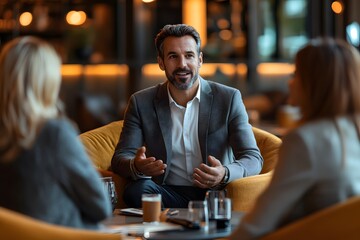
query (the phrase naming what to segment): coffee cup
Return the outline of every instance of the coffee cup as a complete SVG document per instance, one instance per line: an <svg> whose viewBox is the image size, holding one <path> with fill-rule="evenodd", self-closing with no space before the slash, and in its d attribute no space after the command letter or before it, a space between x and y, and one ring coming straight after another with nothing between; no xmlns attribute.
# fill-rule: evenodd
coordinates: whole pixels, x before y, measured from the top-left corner
<svg viewBox="0 0 360 240"><path fill-rule="evenodd" d="M157 223L160 221L161 207L161 194L142 194L142 202L143 218L143 222L146 223Z"/></svg>

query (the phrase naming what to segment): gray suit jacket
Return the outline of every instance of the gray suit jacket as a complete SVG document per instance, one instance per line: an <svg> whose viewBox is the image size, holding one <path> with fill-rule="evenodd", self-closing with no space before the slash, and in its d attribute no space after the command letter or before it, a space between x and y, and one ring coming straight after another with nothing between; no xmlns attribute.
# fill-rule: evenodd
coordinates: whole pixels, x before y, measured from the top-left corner
<svg viewBox="0 0 360 240"><path fill-rule="evenodd" d="M256 143L251 126L248 122L248 117L239 90L216 83L204 80L200 78L201 84L201 90L198 134L203 162L207 164L207 156L212 155L218 159L229 168L230 176L229 181L247 176L258 174L261 171L263 160ZM130 177L130 161L135 155L138 148L145 144L147 149L146 156L153 156L164 161L167 165L167 169L171 168L172 150L171 116L167 88L167 84L164 83L138 92L131 96L126 112L122 132L112 160L112 170L122 176L126 177ZM152 178L156 183L163 184L168 174L168 170L163 175Z"/></svg>
<svg viewBox="0 0 360 240"><path fill-rule="evenodd" d="M95 229L100 227L99 223L106 218L111 216L112 212L111 206L109 198L105 193L100 179L100 175L95 169L78 137L78 133L67 119L51 119L46 122L38 135L34 144L31 149L23 150L14 160L9 163L2 163L0 160L0 206L13 210L46 222L54 224L77 228L86 228Z"/></svg>

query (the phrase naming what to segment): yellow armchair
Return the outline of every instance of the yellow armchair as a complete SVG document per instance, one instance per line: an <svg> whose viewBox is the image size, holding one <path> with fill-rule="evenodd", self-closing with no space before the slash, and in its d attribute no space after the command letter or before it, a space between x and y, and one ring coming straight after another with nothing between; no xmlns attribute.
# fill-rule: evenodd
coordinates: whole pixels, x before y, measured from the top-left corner
<svg viewBox="0 0 360 240"><path fill-rule="evenodd" d="M115 121L103 126L83 133L79 136L90 158L95 166L103 177L112 177L115 183L115 187L118 198L116 208L122 208L126 207L126 206L122 199L124 188L128 180L114 173L110 169L112 156L113 156L115 148L119 140L120 134L122 130L123 121Z"/></svg>
<svg viewBox="0 0 360 240"><path fill-rule="evenodd" d="M233 204L233 210L246 211L250 208L257 197L267 186L271 178L271 171L276 164L278 156L278 150L281 144L281 139L270 133L254 127L253 129L256 140L262 155L264 159L264 163L262 171L260 175L248 177L231 182L226 188L229 196L232 200ZM114 179L117 193L119 197L117 207L122 208L126 206L122 199L124 187L127 182L127 180L112 172L109 169L111 165L111 159L119 139L123 124L123 121L116 121L106 125L83 133L79 136L84 145L86 150L94 164L103 176L110 176Z"/></svg>
<svg viewBox="0 0 360 240"><path fill-rule="evenodd" d="M252 207L255 202L257 197L261 194L268 185L271 179L272 175L272 171L277 163L278 157L278 152L280 147L282 143L282 140L276 136L268 132L255 127L253 127L253 130L256 141L264 160L263 167L261 173L258 175L251 176L236 180L229 183L226 188L227 190L227 194L232 200L232 206L233 210L240 211L248 211Z"/></svg>
<svg viewBox="0 0 360 240"><path fill-rule="evenodd" d="M97 231L91 230L84 230L50 224L30 217L7 209L0 207L0 239L13 240L23 239L30 240L98 240L120 240L124 238L120 234L110 233L102 233Z"/></svg>

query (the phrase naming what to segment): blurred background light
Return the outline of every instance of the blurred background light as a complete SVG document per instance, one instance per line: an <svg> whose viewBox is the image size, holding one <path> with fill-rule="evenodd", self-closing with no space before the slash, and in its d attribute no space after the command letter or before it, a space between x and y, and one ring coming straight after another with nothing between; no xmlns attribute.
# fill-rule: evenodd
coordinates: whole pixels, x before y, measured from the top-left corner
<svg viewBox="0 0 360 240"><path fill-rule="evenodd" d="M25 26L26 26L30 25L33 19L33 17L31 13L29 12L24 12L20 15L19 20L20 25Z"/></svg>
<svg viewBox="0 0 360 240"><path fill-rule="evenodd" d="M303 14L306 8L306 2L301 0L288 0L284 2L285 6L284 5L286 15L289 16L297 16Z"/></svg>
<svg viewBox="0 0 360 240"><path fill-rule="evenodd" d="M360 46L360 27L358 23L357 22L353 22L347 26L346 29L346 33L347 41L353 45L353 46L358 47Z"/></svg>
<svg viewBox="0 0 360 240"><path fill-rule="evenodd" d="M339 1L334 1L331 6L332 9L334 13L338 14L342 13L344 9L343 8L343 4Z"/></svg>
<svg viewBox="0 0 360 240"><path fill-rule="evenodd" d="M223 40L229 40L231 39L233 34L232 35L232 31L228 30L221 30L219 33L220 38Z"/></svg>
<svg viewBox="0 0 360 240"><path fill-rule="evenodd" d="M85 12L83 11L70 11L66 16L66 20L68 24L73 25L77 25L75 26L81 25L85 22L87 17Z"/></svg>

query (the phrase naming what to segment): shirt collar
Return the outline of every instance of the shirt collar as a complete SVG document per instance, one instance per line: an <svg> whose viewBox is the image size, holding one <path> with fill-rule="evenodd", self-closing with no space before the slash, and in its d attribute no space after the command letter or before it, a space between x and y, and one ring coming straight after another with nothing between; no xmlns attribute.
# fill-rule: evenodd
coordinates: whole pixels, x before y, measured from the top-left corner
<svg viewBox="0 0 360 240"><path fill-rule="evenodd" d="M194 99L198 99L198 102L200 102L201 90L201 80L202 79L198 78L199 84L195 97L190 101L193 101ZM172 103L177 104L172 97L170 93L169 86L170 82L168 80L167 86L167 90L169 99L169 103L172 104Z"/></svg>

